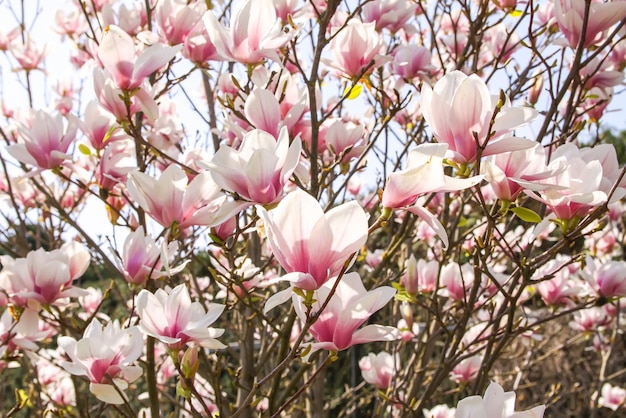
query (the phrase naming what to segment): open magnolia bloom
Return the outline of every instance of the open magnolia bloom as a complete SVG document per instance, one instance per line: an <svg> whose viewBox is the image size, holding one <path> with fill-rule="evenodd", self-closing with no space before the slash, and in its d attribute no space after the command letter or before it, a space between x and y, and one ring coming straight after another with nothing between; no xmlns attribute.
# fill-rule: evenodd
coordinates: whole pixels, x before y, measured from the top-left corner
<svg viewBox="0 0 626 418"><path fill-rule="evenodd" d="M536 117L537 113L533 108L512 107L508 100L504 103L499 103L499 97L491 95L484 81L474 74L468 76L460 71L454 71L447 74L438 81L433 88L425 84L422 89L421 108L424 117L439 142L448 144L451 159L458 163L472 163L479 157L478 146L483 148L479 155L484 156L533 147L535 141L509 136L514 129L529 122ZM497 106L501 107L494 119Z"/></svg>
<svg viewBox="0 0 626 418"><path fill-rule="evenodd" d="M455 418L542 418L545 410L545 405L538 406L526 411L520 412L515 412L515 392L505 392L499 384L492 382L487 389L483 397L477 396L472 396L462 399L458 404L456 409Z"/></svg>
<svg viewBox="0 0 626 418"><path fill-rule="evenodd" d="M293 35L282 32L281 20L276 16L276 11L271 0L245 0L238 2L233 10L230 20L230 28L226 29L217 19L211 11L207 11L203 16L203 20L210 38L213 42L218 53L222 56L237 62L248 64L256 64L268 58L279 63L280 59L278 50L287 43Z"/></svg>
<svg viewBox="0 0 626 418"><path fill-rule="evenodd" d="M240 148L236 151L227 146L220 147L210 162L198 162L209 170L215 182L226 190L235 192L247 200L260 204L270 204L278 201L283 195L283 188L298 165L301 149L301 141L297 136L291 144L286 126L280 130L277 141L270 133L256 129L244 135Z"/></svg>
<svg viewBox="0 0 626 418"><path fill-rule="evenodd" d="M269 244L275 257L288 274L283 277L302 290L316 290L332 277L338 275L347 259L364 245L367 239L368 226L366 213L355 200L336 207L325 213L316 198L299 189L285 197L276 208L269 212L259 207L259 214L264 222Z"/></svg>
<svg viewBox="0 0 626 418"><path fill-rule="evenodd" d="M481 173L485 175L485 179L490 183L494 192L499 199L514 201L523 190L530 190L537 191L558 188L558 186L547 184L545 180L557 175L565 169L561 160L555 160L550 164L546 164L546 158L544 149L540 144L536 144L533 148L497 154L489 157L481 163Z"/></svg>
<svg viewBox="0 0 626 418"><path fill-rule="evenodd" d="M463 190L478 184L484 176L476 176L466 179L450 177L444 174L443 160L448 149L448 144L422 144L410 151L405 169L390 174L383 192L382 201L383 206L387 208L399 209L403 208L415 214L427 223L439 236L447 247L448 241L447 235L444 228L436 217L422 206L414 205L417 198L427 193L444 192Z"/></svg>
<svg viewBox="0 0 626 418"><path fill-rule="evenodd" d="M51 305L60 303L60 299L83 296L87 293L81 288L73 286L73 281L82 276L89 266L91 259L89 252L83 245L75 241L64 244L61 248L46 252L43 248L29 252L25 258L14 259L9 256L0 256L0 261L4 267L0 275L0 289L7 294L13 304L20 306L28 306L36 310L40 309L42 305Z"/></svg>
<svg viewBox="0 0 626 418"><path fill-rule="evenodd" d="M132 90L139 87L145 78L163 66L175 56L182 46L171 47L160 43L153 44L137 54L135 43L132 37L122 29L113 25L106 27L98 48L98 57L104 68L109 71L117 87L122 90Z"/></svg>
<svg viewBox="0 0 626 418"><path fill-rule="evenodd" d="M199 302L192 302L186 286L182 284L168 292L160 288L153 294L144 289L137 295L137 312L140 319L139 328L145 333L163 342L172 350L181 350L189 343L194 343L204 347L215 349L226 348L223 344L216 339L224 333L224 329L209 328L209 325L213 324L222 313L226 306L219 304L210 304L208 313Z"/></svg>
<svg viewBox="0 0 626 418"><path fill-rule="evenodd" d="M31 126L22 126L18 129L24 142L12 145L6 148L10 154L22 163L28 164L43 170L56 168L61 166L65 160L71 159L71 155L68 154L69 148L76 136L77 124L76 120L72 118L68 119L67 125L64 128L63 117L60 115L53 116L46 112L41 110L36 112Z"/></svg>
<svg viewBox="0 0 626 418"><path fill-rule="evenodd" d="M104 329L97 319L93 319L83 334L83 338L78 341L70 337L64 336L58 337L58 345L70 358L72 362L64 362L60 365L70 373L77 376L86 376L90 382L90 391L101 401L112 404L120 404L125 403L121 393L135 380L141 376L142 372L141 367L131 365L141 356L143 349L143 339L139 330L135 325L129 328L120 328L119 322L110 322Z"/></svg>
<svg viewBox="0 0 626 418"><path fill-rule="evenodd" d="M620 1L598 2L593 2L589 5L588 18L585 20L586 10L586 0L554 0L554 15L560 31L564 34L568 45L572 48L576 48L584 35L583 47L588 47L601 42L605 39L605 31L618 22L622 20L626 17L626 4Z"/></svg>
<svg viewBox="0 0 626 418"><path fill-rule="evenodd" d="M615 184L620 177L620 170L614 146L610 144L604 144L591 148L578 148L575 144L569 143L557 148L553 155L553 161L562 160L565 167L558 175L547 179L546 183L559 186L538 192L526 191L529 196L545 204L551 208L557 218L568 221L583 217L594 208L607 202L612 203L617 201L626 195L626 180L622 178L620 184Z"/></svg>
<svg viewBox="0 0 626 418"><path fill-rule="evenodd" d="M191 226L216 226L230 218L250 204L246 202L237 202L229 201L220 188L212 179L209 172L203 172L194 177L188 185L188 177L178 165L172 164L166 168L158 179L139 171L130 172L127 184L129 194L153 219L166 228L176 225L181 230Z"/></svg>
<svg viewBox="0 0 626 418"><path fill-rule="evenodd" d="M383 307L394 297L396 290L388 286L383 286L371 291L366 290L358 273L348 273L341 278L334 294L330 295L337 278L329 280L315 292L311 312L318 312L326 300L330 297L328 304L310 328L309 331L317 342L311 344L311 352L321 349L332 351L340 351L355 345L375 341L392 341L398 339L399 333L395 327L376 325L368 325L359 329L372 315ZM292 297L295 310L301 321L305 322L307 319L306 308L301 297L294 293Z"/></svg>

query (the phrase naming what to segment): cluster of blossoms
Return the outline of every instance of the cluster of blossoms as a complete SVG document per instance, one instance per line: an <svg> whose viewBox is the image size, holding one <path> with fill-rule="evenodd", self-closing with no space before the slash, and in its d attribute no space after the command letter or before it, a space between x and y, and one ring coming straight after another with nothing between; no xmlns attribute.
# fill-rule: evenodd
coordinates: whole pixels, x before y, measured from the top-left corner
<svg viewBox="0 0 626 418"><path fill-rule="evenodd" d="M624 408L626 393L615 348L624 314L626 263L624 259L626 178L622 150L605 141L600 122L624 78L626 2L540 1L536 4L496 0L482 2L381 0L354 3L336 0L124 1L76 1L54 17L61 46L72 45L73 77L57 77L54 93L36 97L37 83L47 81L45 51L24 19L28 9L10 0L15 29L0 29L0 51L23 86L27 103L1 101L0 212L6 231L0 244L0 374L9 386L23 383L14 370L36 368L30 395L19 388L17 410L65 415L88 409L126 416L252 416L256 412L274 417L335 411L341 417L358 410L378 416L542 418L543 404L515 413L515 394L502 388L539 387L524 392L525 403L563 402L585 393L589 401L582 414L603 407ZM545 359L569 360L552 341L582 353L600 374L578 384L579 392L568 392L556 381L540 387ZM361 345L378 351L355 361ZM75 395L87 386L94 397L82 401Z"/></svg>

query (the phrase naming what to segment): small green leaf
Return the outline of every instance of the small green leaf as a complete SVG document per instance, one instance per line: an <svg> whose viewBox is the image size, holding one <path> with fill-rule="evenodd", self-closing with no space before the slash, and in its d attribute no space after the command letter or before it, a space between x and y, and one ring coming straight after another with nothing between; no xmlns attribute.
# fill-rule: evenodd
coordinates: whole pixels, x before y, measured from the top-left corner
<svg viewBox="0 0 626 418"><path fill-rule="evenodd" d="M523 11L519 10L513 10L508 14L512 17L519 17L523 15Z"/></svg>
<svg viewBox="0 0 626 418"><path fill-rule="evenodd" d="M81 143L81 144L78 145L78 150L83 154L87 156L91 156L91 149L86 145Z"/></svg>
<svg viewBox="0 0 626 418"><path fill-rule="evenodd" d="M358 97L362 91L363 87L359 84L351 86L347 86L343 94L348 100L352 100Z"/></svg>
<svg viewBox="0 0 626 418"><path fill-rule="evenodd" d="M534 223L538 223L542 221L542 219L537 213L530 209L522 207L516 207L511 209L511 210L517 217L526 222Z"/></svg>

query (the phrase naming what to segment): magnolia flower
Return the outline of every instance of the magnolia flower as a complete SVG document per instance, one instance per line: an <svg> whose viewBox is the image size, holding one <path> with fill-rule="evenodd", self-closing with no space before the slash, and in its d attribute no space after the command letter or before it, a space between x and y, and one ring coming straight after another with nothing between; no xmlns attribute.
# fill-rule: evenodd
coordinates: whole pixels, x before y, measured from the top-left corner
<svg viewBox="0 0 626 418"><path fill-rule="evenodd" d="M340 30L330 43L330 47L334 60L326 60L328 65L338 70L349 78L354 78L370 72L387 60L381 53L381 49L383 44L380 36L376 31L374 22L364 24L364 23L355 18L350 20L346 26Z"/></svg>
<svg viewBox="0 0 626 418"><path fill-rule="evenodd" d="M99 102L103 107L115 117L117 121L125 121L141 110L149 121L154 122L157 118L159 113L159 109L149 89L146 81L136 90L130 99L129 108L122 99L123 95L122 90L115 86L115 82L108 71L98 68L94 68L93 77L94 91Z"/></svg>
<svg viewBox="0 0 626 418"><path fill-rule="evenodd" d="M271 0L244 0L239 2L232 13L230 21L230 31L226 30L218 21L211 11L207 11L204 15L203 20L206 26L209 37L213 42L219 54L235 61L246 64L256 64L267 58L278 62L280 59L277 51L289 41L292 35L283 33L281 22L277 16Z"/></svg>
<svg viewBox="0 0 626 418"><path fill-rule="evenodd" d="M416 295L420 292L430 293L437 289L437 282L439 274L439 263L435 260L427 261L420 258L418 261L412 253L406 264L406 272L401 278L401 282L406 291L409 295Z"/></svg>
<svg viewBox="0 0 626 418"><path fill-rule="evenodd" d="M435 66L431 65L432 56L429 49L422 46L414 45L401 45L396 48L393 53L393 65L394 73L408 80L417 77L421 76L435 70Z"/></svg>
<svg viewBox="0 0 626 418"><path fill-rule="evenodd" d="M172 269L169 268L169 261L177 250L178 246L178 242L172 242L166 245L165 243L160 245L153 239L149 235L145 235L143 228L139 228L127 237L124 243L120 270L127 282L142 285L149 279L155 279L176 274L184 269L186 262Z"/></svg>
<svg viewBox="0 0 626 418"><path fill-rule="evenodd" d="M353 201L338 206L325 213L316 199L304 191L298 189L286 196L277 207L269 212L259 207L259 214L264 222L269 244L275 257L288 274L283 278L292 282L296 287L306 290L318 289L331 277L338 275L347 259L364 245L367 238L368 225L366 214L359 204Z"/></svg>
<svg viewBox="0 0 626 418"><path fill-rule="evenodd" d="M424 118L431 128L438 141L447 144L453 160L459 163L468 163L477 160L479 146L483 148L481 155L485 156L535 146L533 141L507 136L514 129L529 122L536 117L537 113L534 109L511 106L505 102L491 125L495 110L499 100L498 96L491 96L485 82L476 75L467 76L460 71L453 71L441 78L432 89L427 84L422 87L421 107Z"/></svg>
<svg viewBox="0 0 626 418"><path fill-rule="evenodd" d="M11 309L5 309L0 318L0 358L5 359L15 355L18 350L28 354L36 352L39 348L37 343L45 339L50 336L50 331L40 330L39 323L40 325L38 311L26 308L19 316L18 320L14 319Z"/></svg>
<svg viewBox="0 0 626 418"><path fill-rule="evenodd" d="M67 153L70 146L75 138L77 128L76 119L69 118L67 125L64 128L63 118L60 114L55 117L41 110L36 112L30 127L20 126L20 133L25 143L19 144L15 144L8 147L10 154L21 162L27 164L43 169L51 169L61 166L64 160L72 158Z"/></svg>
<svg viewBox="0 0 626 418"><path fill-rule="evenodd" d="M109 71L117 87L122 90L132 90L140 86L144 79L169 62L181 48L181 46L173 47L158 43L151 45L145 49L137 56L135 43L130 35L117 26L111 25L106 28L98 49L98 57L104 68Z"/></svg>
<svg viewBox="0 0 626 418"><path fill-rule="evenodd" d="M223 312L225 306L218 304L209 304L207 313L200 302L192 302L186 286L182 284L174 288L169 293L162 289L158 289L154 294L144 289L138 295L136 301L137 313L140 318L139 328L146 334L151 336L166 344L170 350L180 350L190 343L213 349L219 349L227 347L216 339L224 333L224 329L208 328Z"/></svg>
<svg viewBox="0 0 626 418"><path fill-rule="evenodd" d="M556 187L553 185L545 184L544 180L555 176L565 168L560 161L554 161L547 166L544 148L539 143L533 147L528 149L502 153L486 158L481 165L481 173L485 175L485 179L489 182L494 192L499 199L514 201L523 190L544 190Z"/></svg>
<svg viewBox="0 0 626 418"><path fill-rule="evenodd" d="M470 357L463 360L456 365L451 372L450 377L455 383L460 384L466 384L475 380L478 375L479 370L480 371L483 359L481 355L476 355L471 357Z"/></svg>
<svg viewBox="0 0 626 418"><path fill-rule="evenodd" d="M157 3L154 16L157 29L162 39L170 45L180 44L191 31L196 23L200 21L202 15L206 9L206 5L202 2L196 2L190 5L184 0L162 0Z"/></svg>
<svg viewBox="0 0 626 418"><path fill-rule="evenodd" d="M515 412L515 392L505 392L499 384L492 382L486 390L484 397L476 396L471 396L463 399L458 403L455 414L455 418L542 418L545 410L545 405L538 406L526 411L520 412Z"/></svg>
<svg viewBox="0 0 626 418"><path fill-rule="evenodd" d="M364 380L369 383L374 384L379 390L386 390L391 384L396 374L396 370L400 368L398 355L394 356L386 352L381 352L377 354L369 353L367 357L362 357L358 363Z"/></svg>
<svg viewBox="0 0 626 418"><path fill-rule="evenodd" d="M287 130L284 126L278 136L278 140L268 133L257 129L249 132L245 135L238 151L226 146L220 147L210 162L200 163L210 170L213 180L224 189L237 193L245 199L260 204L270 204L279 200L282 196L284 186L287 182L298 165L301 149L301 143L299 138L295 138L290 146Z"/></svg>
<svg viewBox="0 0 626 418"><path fill-rule="evenodd" d="M83 290L72 286L72 282L83 274L89 266L90 256L86 248L77 242L73 241L65 244L61 248L48 252L42 249L29 252L25 258L14 259L8 256L0 256L1 261L4 268L0 275L0 287L6 292L14 304L21 306L29 305L36 309L41 305L54 304L58 299L81 296L85 294Z"/></svg>
<svg viewBox="0 0 626 418"><path fill-rule="evenodd" d="M311 352L321 349L332 351L340 351L355 345L375 341L392 341L398 339L398 330L393 327L377 325L368 325L362 328L358 329L372 315L383 307L394 297L396 290L391 287L385 286L367 292L358 273L348 273L341 278L334 294L330 296L331 291L338 279L334 278L328 281L315 292L311 312L318 312L326 300L330 297L328 304L310 328L309 331L317 342L311 344ZM294 293L292 298L295 310L298 316L304 323L307 319L306 309L301 297Z"/></svg>
<svg viewBox="0 0 626 418"><path fill-rule="evenodd" d="M213 181L209 172L203 172L199 174L188 184L188 178L185 173L178 165L172 164L165 169L159 178L155 179L148 174L137 171L130 172L127 185L130 196L156 221L164 227L169 228L175 224L181 230L194 225L213 226L218 225L233 216L249 204L247 203L227 201L219 186Z"/></svg>
<svg viewBox="0 0 626 418"><path fill-rule="evenodd" d="M546 204L552 209L556 217L562 220L570 220L584 216L593 208L607 202L612 203L622 198L626 193L626 180L622 180L609 199L609 194L620 175L620 171L614 146L610 144L605 144L590 148L579 149L575 144L569 143L561 146L553 153L553 160L561 159L565 168L556 176L549 179L547 183L559 186L543 191L538 194L534 192L526 192L529 196Z"/></svg>
<svg viewBox="0 0 626 418"><path fill-rule="evenodd" d="M626 296L626 261L616 261L612 260L600 263L587 255L585 267L581 272L581 276L585 279L592 289L600 295L607 298L622 297Z"/></svg>
<svg viewBox="0 0 626 418"><path fill-rule="evenodd" d="M443 226L432 214L421 206L412 206L419 196L429 193L462 190L474 186L482 180L483 176L475 176L468 179L460 179L451 177L444 174L443 159L448 148L448 144L422 144L410 151L406 164L407 168L390 174L383 192L382 201L383 206L387 208L406 208L427 222L437 233L447 246L447 235Z"/></svg>
<svg viewBox="0 0 626 418"><path fill-rule="evenodd" d="M72 362L64 362L60 365L70 373L77 376L85 376L90 382L90 391L100 400L107 403L116 404L124 404L124 399L120 393L127 389L129 384L141 376L142 372L141 367L131 365L142 355L143 345L143 340L138 328L134 326L125 329L121 328L118 322L109 322L104 329L97 319L93 319L84 332L83 338L77 341L73 338L65 336L59 337L57 341L59 346L70 358Z"/></svg>
<svg viewBox="0 0 626 418"><path fill-rule="evenodd" d="M364 5L362 9L363 17L363 21L367 23L371 22L375 22L375 27L378 32L385 28L394 33L398 32L400 29L404 29L406 33L415 33L415 27L407 22L416 13L418 6L409 2L402 0L375 0Z"/></svg>
<svg viewBox="0 0 626 418"><path fill-rule="evenodd" d="M212 60L217 61L225 59L220 56L213 42L208 33L204 22L200 21L196 23L196 24L184 39L182 55L189 60L199 66L205 66L207 62Z"/></svg>
<svg viewBox="0 0 626 418"><path fill-rule="evenodd" d="M614 386L609 383L604 383L601 389L601 395L598 401L598 405L608 408L615 411L619 408L623 408L626 404L626 389L616 386Z"/></svg>
<svg viewBox="0 0 626 418"><path fill-rule="evenodd" d="M110 143L119 139L128 138L121 129L115 126L115 119L100 106L98 102L94 100L89 102L85 109L84 118L78 122L79 128L87 137L91 146L98 150L102 150Z"/></svg>
<svg viewBox="0 0 626 418"><path fill-rule="evenodd" d="M589 14L585 20L586 0L554 0L554 13L559 29L564 35L570 47L575 48L577 47L582 37L584 36L583 45L585 48L600 42L603 38L603 32L626 17L626 3L618 1L612 2L591 2L589 6ZM586 24L586 30L584 34L582 32Z"/></svg>

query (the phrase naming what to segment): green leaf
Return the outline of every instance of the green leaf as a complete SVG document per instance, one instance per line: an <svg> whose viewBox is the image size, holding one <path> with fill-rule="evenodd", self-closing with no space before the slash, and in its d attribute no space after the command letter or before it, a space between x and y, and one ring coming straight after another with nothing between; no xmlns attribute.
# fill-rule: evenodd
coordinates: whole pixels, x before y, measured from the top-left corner
<svg viewBox="0 0 626 418"><path fill-rule="evenodd" d="M530 209L522 207L516 207L511 209L511 210L517 217L526 222L534 223L538 223L542 221L542 219L537 213Z"/></svg>
<svg viewBox="0 0 626 418"><path fill-rule="evenodd" d="M357 98L361 93L363 88L362 85L359 84L351 86L347 86L343 93L349 101Z"/></svg>
<svg viewBox="0 0 626 418"><path fill-rule="evenodd" d="M83 154L87 156L90 156L91 154L91 149L86 145L81 143L81 144L78 145L78 150Z"/></svg>
<svg viewBox="0 0 626 418"><path fill-rule="evenodd" d="M508 14L512 17L518 17L523 15L523 11L519 10L513 10Z"/></svg>

